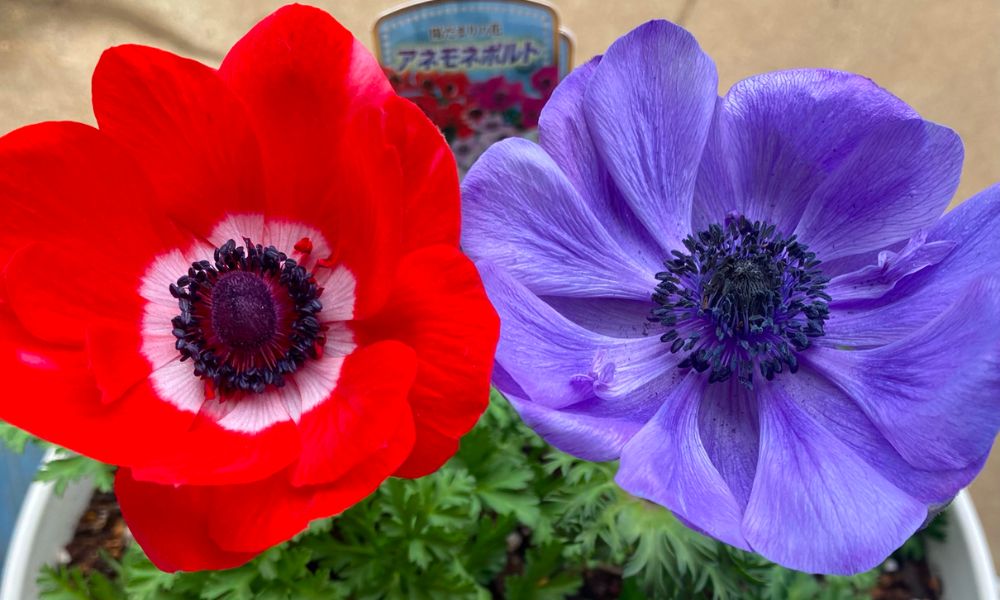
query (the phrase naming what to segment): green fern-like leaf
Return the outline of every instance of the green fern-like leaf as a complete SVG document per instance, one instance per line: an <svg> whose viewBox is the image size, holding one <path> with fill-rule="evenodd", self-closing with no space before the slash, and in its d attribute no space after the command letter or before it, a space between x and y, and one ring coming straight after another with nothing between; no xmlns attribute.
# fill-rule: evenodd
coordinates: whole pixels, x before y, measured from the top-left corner
<svg viewBox="0 0 1000 600"><path fill-rule="evenodd" d="M103 492L110 492L113 488L114 481L115 467L60 449L54 458L43 465L36 475L36 480L54 482L56 494L62 495L69 484L89 477L97 489Z"/></svg>
<svg viewBox="0 0 1000 600"><path fill-rule="evenodd" d="M126 550L122 559L122 578L120 582L129 598L136 600L158 600L171 590L177 577L176 575L165 573L161 571L152 564L137 545L130 545Z"/></svg>
<svg viewBox="0 0 1000 600"><path fill-rule="evenodd" d="M28 443L37 440L32 435L6 422L0 421L0 442L11 451L17 454L22 454Z"/></svg>
<svg viewBox="0 0 1000 600"><path fill-rule="evenodd" d="M103 574L95 571L85 576L79 569L61 567L44 567L38 579L39 593L40 600L125 600L126 598L122 589Z"/></svg>
<svg viewBox="0 0 1000 600"><path fill-rule="evenodd" d="M561 547L554 543L533 548L527 552L524 573L506 578L506 599L511 600L563 600L580 589L582 582L580 571L574 570L567 570L563 562Z"/></svg>

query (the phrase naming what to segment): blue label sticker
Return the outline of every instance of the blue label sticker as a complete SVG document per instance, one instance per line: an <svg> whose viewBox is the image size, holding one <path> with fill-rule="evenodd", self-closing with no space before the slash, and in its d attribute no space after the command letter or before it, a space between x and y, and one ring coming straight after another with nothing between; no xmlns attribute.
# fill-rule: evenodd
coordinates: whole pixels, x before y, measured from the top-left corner
<svg viewBox="0 0 1000 600"><path fill-rule="evenodd" d="M549 5L527 0L432 0L403 7L381 17L375 25L376 53L396 92L413 101L440 127L453 150L462 174L491 143L513 136L534 137L541 109L559 80L562 62L558 15Z"/></svg>

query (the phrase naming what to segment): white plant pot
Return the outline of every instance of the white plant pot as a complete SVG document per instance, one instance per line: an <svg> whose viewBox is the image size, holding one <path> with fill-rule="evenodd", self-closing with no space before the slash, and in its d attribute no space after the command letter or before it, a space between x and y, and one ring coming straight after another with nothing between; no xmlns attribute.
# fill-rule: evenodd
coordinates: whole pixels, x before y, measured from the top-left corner
<svg viewBox="0 0 1000 600"><path fill-rule="evenodd" d="M9 547L8 556L0 586L0 600L37 600L36 578L42 566L56 564L75 531L76 525L89 503L94 487L88 482L80 482L67 488L62 497L56 495L51 484L35 482L31 487L21 509ZM967 492L963 490L948 509L950 514L944 542L931 542L927 551L931 569L943 582L945 600L1000 600L996 576L989 547L973 504Z"/></svg>
<svg viewBox="0 0 1000 600"><path fill-rule="evenodd" d="M931 541L928 545L928 560L932 571L941 579L945 600L1000 600L1000 589L989 546L971 498L967 491L963 489L948 509L948 517L944 542Z"/></svg>
<svg viewBox="0 0 1000 600"><path fill-rule="evenodd" d="M73 538L78 522L89 504L94 490L93 483L85 478L67 486L62 496L55 494L54 484L38 482L31 483L22 505L9 543L7 556L0 581L0 600L36 600L38 596L36 580L43 565L56 565L65 551L65 547ZM51 450L45 456L46 461L51 460L54 454Z"/></svg>

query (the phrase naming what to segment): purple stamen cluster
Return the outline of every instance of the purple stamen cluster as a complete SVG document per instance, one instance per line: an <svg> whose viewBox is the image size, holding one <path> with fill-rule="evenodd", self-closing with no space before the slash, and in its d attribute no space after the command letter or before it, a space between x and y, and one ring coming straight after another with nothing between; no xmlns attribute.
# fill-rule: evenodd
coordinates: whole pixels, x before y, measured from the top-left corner
<svg viewBox="0 0 1000 600"><path fill-rule="evenodd" d="M183 361L190 359L194 362L194 375L205 380L207 386L221 394L262 393L269 387L284 387L286 376L295 372L310 358L319 358L324 341L323 328L317 317L322 308L319 298L322 291L310 272L275 247L256 244L245 238L245 246L238 246L234 240L229 240L214 251L214 261L204 260L193 262L187 273L170 286L170 292L178 301L181 313L172 320L175 345Z"/></svg>
<svg viewBox="0 0 1000 600"><path fill-rule="evenodd" d="M727 381L734 374L742 385L751 389L755 369L768 381L786 368L793 374L799 369L796 354L809 347L811 338L823 336L830 298L824 291L829 279L817 268L821 261L793 236L785 238L772 225L740 216L727 218L724 225L713 224L706 230L682 240L687 252L673 250L673 259L665 261L666 271L657 273L658 284L652 298L657 305L649 319L669 328L661 337L674 353L684 350L689 354L678 366L709 373L709 382Z"/></svg>

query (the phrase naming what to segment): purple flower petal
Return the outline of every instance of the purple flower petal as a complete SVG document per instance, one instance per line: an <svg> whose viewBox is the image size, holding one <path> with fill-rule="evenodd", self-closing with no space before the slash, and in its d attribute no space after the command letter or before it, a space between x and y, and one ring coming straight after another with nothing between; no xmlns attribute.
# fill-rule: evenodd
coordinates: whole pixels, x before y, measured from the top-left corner
<svg viewBox="0 0 1000 600"><path fill-rule="evenodd" d="M717 99L717 75L715 67L688 32L666 21L652 21L635 29L612 44L594 71L586 92L586 117L589 128L608 170L634 213L666 250L682 247L680 242L689 232L692 193L695 179Z"/></svg>
<svg viewBox="0 0 1000 600"><path fill-rule="evenodd" d="M926 243L933 244L941 242L955 244L954 249L935 264L922 269L901 280L879 300L862 306L837 306L835 294L830 317L826 324L826 335L821 340L824 345L864 348L891 343L925 325L959 299L971 281L989 270L990 266L1000 264L1000 244L996 244L996 236L1000 229L1000 186L994 186L976 195L948 213L927 232Z"/></svg>
<svg viewBox="0 0 1000 600"><path fill-rule="evenodd" d="M576 405L558 409L553 409L526 399L525 394L501 366L497 365L494 372L494 383L519 414L523 421L551 445L562 451L583 459L598 462L618 459L624 445L646 422L648 415L627 413L609 416L601 413L600 406L604 402L596 397Z"/></svg>
<svg viewBox="0 0 1000 600"><path fill-rule="evenodd" d="M597 462L615 460L619 458L622 448L645 424L645 420L628 413L611 416L595 416L590 413L594 406L602 402L596 399L588 400L577 405L560 409L553 409L525 400L513 395L506 395L508 399L525 423L553 447L582 459Z"/></svg>
<svg viewBox="0 0 1000 600"><path fill-rule="evenodd" d="M743 531L751 547L767 558L788 567L804 571L843 574L856 573L876 566L913 533L926 520L927 506L902 491L877 472L836 435L819 424L778 381L760 388L760 454L757 465L757 474L744 518Z"/></svg>
<svg viewBox="0 0 1000 600"><path fill-rule="evenodd" d="M520 389L504 388L498 380L501 391L514 393L523 399L553 409L575 407L595 416L630 416L635 419L649 419L662 400L649 385L655 382L658 387L670 386L672 378L664 376L664 369L671 369L678 359L657 337L630 339L615 339L586 330L560 315L501 268L491 263L479 262L478 266L488 294L501 319L501 333L495 361ZM592 404L579 405L597 399Z"/></svg>
<svg viewBox="0 0 1000 600"><path fill-rule="evenodd" d="M909 240L908 244L899 252L884 250L878 254L877 264L866 266L856 271L833 278L826 290L833 299L831 306L834 310L839 306L880 299L893 289L899 281L941 261L956 247L956 242L949 240L926 241L926 232L922 231Z"/></svg>
<svg viewBox="0 0 1000 600"><path fill-rule="evenodd" d="M757 400L753 394L734 379L706 386L699 409L699 434L709 458L720 474L742 509L746 506L752 488L759 449L759 421Z"/></svg>
<svg viewBox="0 0 1000 600"><path fill-rule="evenodd" d="M856 402L826 377L817 371L808 363L804 363L797 374L774 383L783 387L783 394L793 399L813 421L835 436L876 471L905 493L929 505L946 503L974 478L986 460L985 454L966 467L960 469L928 470L915 467L905 460Z"/></svg>
<svg viewBox="0 0 1000 600"><path fill-rule="evenodd" d="M654 329L648 319L655 304L651 300L642 301L611 298L579 298L552 296L544 296L543 300L568 319L590 331L615 338L635 338L662 334Z"/></svg>
<svg viewBox="0 0 1000 600"><path fill-rule="evenodd" d="M586 119L582 117L585 111L585 93L601 58L597 57L572 71L560 84L543 108L539 124L539 139L542 147L565 174L596 217L629 255L642 264L651 265L658 270L664 257L669 252L659 246L643 223L639 221L621 195L605 166L593 139Z"/></svg>
<svg viewBox="0 0 1000 600"><path fill-rule="evenodd" d="M1000 261L1000 246L997 242L997 236L1000 231L1000 185L994 185L969 199L945 215L928 233L927 241L949 240L957 243L955 250L942 260L925 281L917 282L902 292L913 293L918 285L925 290L930 286L947 288L951 291L957 291L967 282L987 272L995 272L994 268Z"/></svg>
<svg viewBox="0 0 1000 600"><path fill-rule="evenodd" d="M880 249L853 255L822 261L821 269L826 276L833 278L853 272L873 265L878 262L880 253L884 251L897 252L902 252L910 240L905 240L888 245Z"/></svg>
<svg viewBox="0 0 1000 600"><path fill-rule="evenodd" d="M616 482L630 494L658 503L710 535L734 546L749 549L741 531L742 507L711 460L699 435L699 407L706 380L693 371L672 387L655 416L623 448Z"/></svg>
<svg viewBox="0 0 1000 600"><path fill-rule="evenodd" d="M875 127L833 173L815 190L795 230L801 240L824 261L883 248L895 242L907 239L919 230L930 226L940 217L957 188L963 157L961 139L951 130L920 119L886 123Z"/></svg>
<svg viewBox="0 0 1000 600"><path fill-rule="evenodd" d="M1000 385L1000 278L988 277L974 282L967 287L959 300L932 321L906 338L877 349L849 352L816 347L807 360L833 380L862 407L883 434L910 464L923 469L961 469L977 462L988 452L1000 427L997 391Z"/></svg>
<svg viewBox="0 0 1000 600"><path fill-rule="evenodd" d="M549 156L537 145L522 139L509 139L492 146L477 162L463 182L463 247L473 258L486 257L508 271L538 295L628 298L647 301L655 284L656 266L637 263L611 236Z"/></svg>
<svg viewBox="0 0 1000 600"><path fill-rule="evenodd" d="M893 121L919 118L911 108L866 78L853 74L827 70L792 70L756 75L735 84L719 103L698 176L693 213L694 231L700 231L715 223L721 223L729 212L741 213L752 220L766 220L788 235L794 230L809 201L820 186L856 149L861 140L876 126Z"/></svg>

